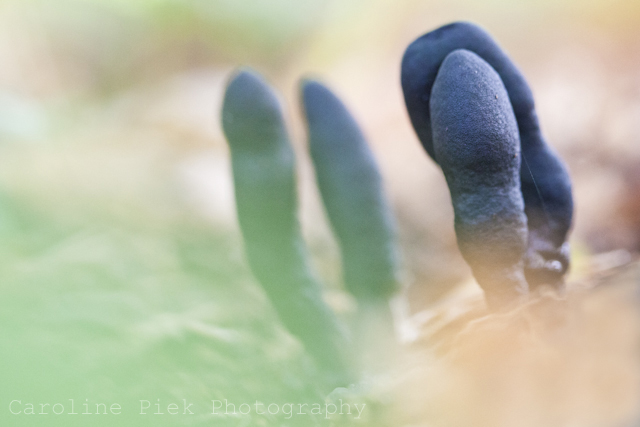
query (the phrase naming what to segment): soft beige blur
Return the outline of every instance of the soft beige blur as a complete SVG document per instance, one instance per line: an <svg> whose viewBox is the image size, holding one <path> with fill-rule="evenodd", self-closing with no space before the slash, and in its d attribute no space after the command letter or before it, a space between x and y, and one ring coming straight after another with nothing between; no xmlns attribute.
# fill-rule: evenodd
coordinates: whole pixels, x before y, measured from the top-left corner
<svg viewBox="0 0 640 427"><path fill-rule="evenodd" d="M471 297L457 298L428 313L421 326L421 335L418 341L406 349L405 359L395 384L398 417L404 425L418 426L495 427L576 426L627 426L638 415L640 390L640 317L638 313L638 265L622 274L619 272L597 283L597 288L572 289L564 299L550 293L543 293L526 304L506 313L486 314L479 299Z"/></svg>

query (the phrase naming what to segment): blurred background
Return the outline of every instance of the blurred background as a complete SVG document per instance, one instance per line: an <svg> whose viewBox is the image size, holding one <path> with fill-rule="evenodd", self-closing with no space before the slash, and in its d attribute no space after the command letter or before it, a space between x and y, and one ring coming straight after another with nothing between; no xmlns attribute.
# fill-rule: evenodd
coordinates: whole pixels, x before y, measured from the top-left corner
<svg viewBox="0 0 640 427"><path fill-rule="evenodd" d="M245 264L235 213L228 151L218 118L225 84L233 69L244 64L264 74L281 95L298 158L303 230L335 309L349 310L341 290L338 250L326 222L312 178L297 92L299 78L308 74L322 80L340 96L359 121L377 157L399 225L409 304L414 313L429 306L472 278L456 247L449 194L441 172L422 150L407 118L400 86L400 61L406 46L419 35L452 21L469 19L488 30L517 63L532 85L544 134L567 163L573 180L576 211L572 239L575 281L635 259L640 247L640 2L633 0L602 1L342 0L0 0L0 245L1 326L0 417L9 416L5 425L74 425L70 417L29 419L8 414L5 403L15 399L37 402L95 399L122 401L189 398L205 406L212 398L321 399L312 370L299 345L283 330ZM204 415L196 420L117 418L122 425L211 423L213 418ZM82 419L83 425L114 425L113 420ZM214 421L238 426L244 420L231 417ZM255 426L275 421L269 417L250 420Z"/></svg>

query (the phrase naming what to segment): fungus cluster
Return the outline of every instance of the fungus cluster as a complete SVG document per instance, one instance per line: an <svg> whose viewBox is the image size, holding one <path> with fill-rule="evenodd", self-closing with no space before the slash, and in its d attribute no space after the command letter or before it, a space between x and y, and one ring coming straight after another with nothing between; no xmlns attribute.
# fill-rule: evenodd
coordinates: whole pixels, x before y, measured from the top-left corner
<svg viewBox="0 0 640 427"><path fill-rule="evenodd" d="M425 150L442 168L450 188L456 215L456 230L461 250L490 301L507 291L495 275L509 263L514 271L520 269L510 251L521 252L515 243L516 235L521 235L522 221L515 220L522 198L527 227L526 250L522 258L526 283L519 278L519 273L507 282L518 285L521 292L546 284L560 288L569 265L568 233L571 225L573 209L570 179L563 163L546 143L540 129L532 93L524 77L510 59L484 30L470 23L460 22L443 26L420 37L407 48L402 61L401 77L406 106L413 126ZM486 191L485 179L499 175L502 170L504 185L494 185L494 190L504 192L499 201L491 197L491 202L512 210L507 221L503 211L497 214L490 225L483 217L486 213L478 207L468 210L462 198L466 191L481 193ZM473 174L462 174L461 165L474 161L468 156L477 156L476 161L484 164ZM465 243L471 239L484 246L487 254L479 254ZM520 195L512 191L514 166L519 172ZM494 155L493 150L506 150L519 160L515 162L505 155ZM489 238L486 229L500 230L500 237ZM518 127L516 137L505 135L513 133L513 117ZM501 131L493 128L503 122ZM490 279L485 269L491 269Z"/></svg>
<svg viewBox="0 0 640 427"><path fill-rule="evenodd" d="M281 107L276 95L262 78L252 71L241 70L230 80L224 97L222 113L223 129L230 147L238 217L244 239L246 256L253 273L261 284L283 323L302 343L320 367L344 379L350 376L351 363L345 350L349 348L348 337L335 315L322 298L319 281L312 271L296 214L297 206L294 153L284 124ZM302 98L309 135L309 145L316 173L317 181L328 216L341 248L345 286L362 305L372 304L378 306L396 291L397 254L392 216L383 193L381 175L360 129L343 104L325 87L316 81L304 81L301 86Z"/></svg>
<svg viewBox="0 0 640 427"><path fill-rule="evenodd" d="M453 23L426 34L409 45L402 62L402 87L410 119L425 150L441 167L450 190L455 216L455 229L459 248L492 307L502 307L526 295L529 289L545 284L561 287L569 264L567 239L573 211L570 181L565 166L542 138L530 88L517 68L485 31L469 23ZM347 381L352 373L352 361L347 355L350 347L348 334L322 298L320 282L312 271L298 221L294 156L277 96L267 83L253 71L241 70L230 79L223 102L222 124L231 152L237 211L249 264L287 329L298 338L320 367ZM398 288L398 253L394 236L394 221L384 194L381 176L361 129L341 101L319 82L304 80L299 87L316 179L328 217L340 247L345 287L362 306L383 306Z"/></svg>

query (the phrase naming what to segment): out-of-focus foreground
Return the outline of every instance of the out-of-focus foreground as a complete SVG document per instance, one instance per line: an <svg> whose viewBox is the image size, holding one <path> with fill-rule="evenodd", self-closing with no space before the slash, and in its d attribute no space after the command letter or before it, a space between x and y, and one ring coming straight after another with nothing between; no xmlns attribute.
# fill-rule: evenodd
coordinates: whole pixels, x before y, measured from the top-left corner
<svg viewBox="0 0 640 427"><path fill-rule="evenodd" d="M349 313L353 303L341 291L338 253L314 188L296 92L299 77L309 73L320 78L339 94L360 122L379 161L400 229L407 289L415 339L393 368L394 378L377 378L335 396L368 404L361 418L345 417L346 424L370 423L388 403L390 423L432 426L631 426L640 408L640 329L637 268L632 264L640 250L640 5L635 1L486 2L458 1L218 0L2 0L0 6L0 284L2 288L0 351L0 419L3 425L313 425L328 422L324 414L287 417L284 403L325 404L324 384L297 342L282 329L265 297L246 267L235 217L229 156L220 128L220 106L226 78L237 65L248 64L262 72L285 97L298 162L303 230L327 289L327 299L339 313ZM572 239L574 263L567 297L542 295L512 313L487 316L479 305L477 288L455 245L450 197L440 170L424 153L411 128L402 99L399 79L401 55L408 44L423 33L453 20L471 20L488 29L521 68L534 90L543 131L568 165L573 179L576 213ZM212 414L212 400L237 404L277 403L278 414ZM68 415L72 398L79 413L82 404L119 403L121 415ZM168 415L167 404L194 402L194 415ZM25 415L27 403L50 405L42 415ZM149 416L140 414L141 400L150 402ZM64 414L54 415L55 403L64 405ZM159 399L164 415L152 416Z"/></svg>

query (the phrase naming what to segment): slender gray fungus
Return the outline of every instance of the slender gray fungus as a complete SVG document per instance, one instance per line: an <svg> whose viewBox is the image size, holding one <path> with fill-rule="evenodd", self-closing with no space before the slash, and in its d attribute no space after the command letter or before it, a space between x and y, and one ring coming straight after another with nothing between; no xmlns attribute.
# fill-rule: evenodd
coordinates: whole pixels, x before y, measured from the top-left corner
<svg viewBox="0 0 640 427"><path fill-rule="evenodd" d="M323 85L314 81L304 81L302 85L303 102L309 133L309 146L315 169L317 181L329 219L340 243L345 287L360 301L386 301L397 289L398 251L396 247L393 218L384 194L382 180L374 157L358 125L341 101Z"/></svg>
<svg viewBox="0 0 640 427"><path fill-rule="evenodd" d="M320 284L310 271L307 251L301 236L296 213L297 205L295 174L295 158L283 121L281 108L276 96L264 81L253 72L242 70L233 77L227 87L223 103L222 116L223 129L231 151L237 213L245 244L245 251L252 271L263 287L283 323L304 345L321 367L345 379L350 376L345 353L347 348L345 335L334 313L322 300Z"/></svg>

